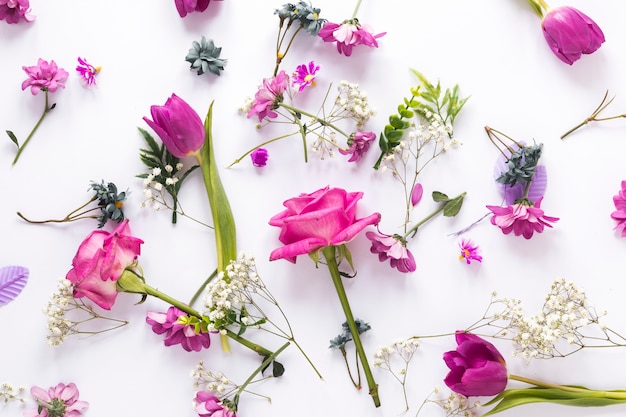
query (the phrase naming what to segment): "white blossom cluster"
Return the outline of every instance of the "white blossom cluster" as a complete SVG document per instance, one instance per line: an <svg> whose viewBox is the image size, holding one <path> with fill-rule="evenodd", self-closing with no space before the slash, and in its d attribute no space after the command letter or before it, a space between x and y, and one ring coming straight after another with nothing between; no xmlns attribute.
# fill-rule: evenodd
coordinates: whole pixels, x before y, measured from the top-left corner
<svg viewBox="0 0 626 417"><path fill-rule="evenodd" d="M48 333L47 338L49 346L58 346L62 344L67 336L76 333L75 327L77 323L67 318L66 313L75 307L75 301L73 295L73 290L72 283L68 280L64 278L59 278L57 286L57 291L50 295L50 299L43 310L47 317L47 323Z"/></svg>
<svg viewBox="0 0 626 417"><path fill-rule="evenodd" d="M219 372L215 373L206 369L202 360L200 361L196 367L191 373L191 375L194 380L193 385L195 389L210 391L220 399L225 393L239 387L231 382L223 373Z"/></svg>
<svg viewBox="0 0 626 417"><path fill-rule="evenodd" d="M320 155L320 160L324 160L326 155L332 158L335 154L335 150L337 147L336 132L331 131L326 135L321 135L316 139L312 142L311 148L312 152L316 153Z"/></svg>
<svg viewBox="0 0 626 417"><path fill-rule="evenodd" d="M7 383L2 383L0 386L0 400L6 404L10 401L15 401L24 402L22 395L24 391L24 387L19 387L15 388L11 385Z"/></svg>
<svg viewBox="0 0 626 417"><path fill-rule="evenodd" d="M419 341L415 338L409 338L405 339L401 339L393 342L388 346L384 346L378 349L375 355L375 359L372 365L387 369L393 373L391 362L397 357L404 363L402 367L399 371L399 374L405 374L408 364L411 360L415 352L420 346Z"/></svg>
<svg viewBox="0 0 626 417"><path fill-rule="evenodd" d="M164 187L174 185L181 179L175 175L183 168L183 163L179 163L174 167L169 164L165 166L165 172L159 167L154 168L143 181L144 188L143 192L145 199L141 204L141 207L151 206L155 210L160 210L161 207L171 208L167 202L164 192L168 192Z"/></svg>
<svg viewBox="0 0 626 417"><path fill-rule="evenodd" d="M341 109L341 112L349 118L355 121L357 128L361 128L370 117L375 115L375 110L370 106L367 94L361 90L358 84L342 80L338 88L339 93L335 101L335 105Z"/></svg>
<svg viewBox="0 0 626 417"><path fill-rule="evenodd" d="M442 408L445 412L445 417L477 417L481 415L479 412L481 405L478 401L470 402L468 398L459 393L452 392L446 397L440 398L435 400L427 399L426 402L431 402L436 404ZM439 394L439 390L436 388L433 394Z"/></svg>

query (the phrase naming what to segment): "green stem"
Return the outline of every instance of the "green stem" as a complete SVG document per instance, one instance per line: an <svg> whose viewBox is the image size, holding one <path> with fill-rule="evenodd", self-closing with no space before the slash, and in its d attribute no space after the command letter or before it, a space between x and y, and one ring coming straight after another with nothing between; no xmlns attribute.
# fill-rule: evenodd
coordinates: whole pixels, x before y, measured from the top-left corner
<svg viewBox="0 0 626 417"><path fill-rule="evenodd" d="M508 374L509 379L521 382L543 388L560 390L568 392L579 393L595 397L615 399L626 400L626 392L622 391L609 391L595 390L584 388L560 385L548 383L541 381L516 375Z"/></svg>
<svg viewBox="0 0 626 417"><path fill-rule="evenodd" d="M55 107L54 103L50 108L48 105L49 101L48 94L48 90L45 90L45 103L44 110L40 118L22 145L18 147L17 153L11 165L15 165L24 149L35 133L47 114Z"/></svg>
<svg viewBox="0 0 626 417"><path fill-rule="evenodd" d="M361 1L363 0L358 0L352 15L352 19L355 19L361 4Z"/></svg>
<svg viewBox="0 0 626 417"><path fill-rule="evenodd" d="M338 296L346 318L355 346L356 350L364 371L368 385L369 393L371 395L376 407L380 407L380 400L378 394L378 387L375 381L370 368L360 337L342 281L336 258L336 247L331 245L324 248L322 250Z"/></svg>
<svg viewBox="0 0 626 417"><path fill-rule="evenodd" d="M324 126L330 127L331 128L342 135L348 139L351 136L337 127L333 124L324 120L313 114L296 108L290 105L280 102L279 106L284 108L292 112L298 113L306 116L310 118Z"/></svg>
<svg viewBox="0 0 626 417"><path fill-rule="evenodd" d="M548 4L547 4L545 0L537 0L538 2L545 11L548 11L550 8Z"/></svg>
<svg viewBox="0 0 626 417"><path fill-rule="evenodd" d="M431 219L444 210L447 202L443 202L437 209L423 219L408 230L402 238L406 240L409 235L416 233L418 228L426 222ZM464 192L447 201L451 201L465 196L467 192Z"/></svg>
<svg viewBox="0 0 626 417"><path fill-rule="evenodd" d="M217 276L217 269L215 269L211 274L198 289L194 294L190 300L189 305L189 306L193 306L193 305L204 291L205 290L207 285Z"/></svg>
<svg viewBox="0 0 626 417"><path fill-rule="evenodd" d="M252 148L237 159L232 162L227 168L227 169L242 161L241 160L244 158L255 150L266 145L279 140L295 135L298 132L294 132L294 133L287 134L271 139L260 144Z"/></svg>

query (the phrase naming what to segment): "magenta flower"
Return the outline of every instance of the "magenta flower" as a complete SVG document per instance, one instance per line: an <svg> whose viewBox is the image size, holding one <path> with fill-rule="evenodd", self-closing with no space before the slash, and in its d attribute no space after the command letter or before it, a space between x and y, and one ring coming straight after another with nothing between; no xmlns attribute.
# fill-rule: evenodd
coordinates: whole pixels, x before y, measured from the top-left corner
<svg viewBox="0 0 626 417"><path fill-rule="evenodd" d="M459 244L461 251L459 256L459 260L465 260L467 264L471 264L471 260L472 261L482 262L482 256L479 255L479 249L478 245L475 245L471 240L467 239L463 239Z"/></svg>
<svg viewBox="0 0 626 417"><path fill-rule="evenodd" d="M173 306L171 306L166 313L156 312L147 312L146 322L152 326L152 330L157 334L165 334L164 345L169 346L180 344L187 352L194 351L198 352L210 346L210 336L208 332L200 331L196 333L195 326L189 322L189 316L184 312Z"/></svg>
<svg viewBox="0 0 626 417"><path fill-rule="evenodd" d="M208 7L210 0L175 0L175 5L179 14L181 18L185 17L189 13L196 12L201 12L205 11Z"/></svg>
<svg viewBox="0 0 626 417"><path fill-rule="evenodd" d="M552 228L551 222L556 222L560 218L545 216L540 207L543 196L534 204L528 200L522 200L506 207L494 206L487 206L487 208L493 212L491 223L501 228L503 234L509 234L512 230L516 236L523 235L527 240L532 237L534 232L541 233L546 226Z"/></svg>
<svg viewBox="0 0 626 417"><path fill-rule="evenodd" d="M498 394L504 390L508 379L506 363L499 351L490 343L475 335L459 331L456 334L457 350L444 353L443 358L450 371L444 381L451 390L465 396L489 396Z"/></svg>
<svg viewBox="0 0 626 417"><path fill-rule="evenodd" d="M91 86L96 84L96 76L102 68L100 67L95 67L87 62L86 59L78 57L78 63L76 70L82 78L87 84L87 85Z"/></svg>
<svg viewBox="0 0 626 417"><path fill-rule="evenodd" d="M87 297L103 309L110 310L114 303L118 293L116 285L116 281L120 278L125 269L134 265L140 253L140 246L144 241L130 235L131 231L126 218L112 233L102 230L92 231L81 244L72 262L73 268L67 273L66 277L73 285L74 297L78 298Z"/></svg>
<svg viewBox="0 0 626 417"><path fill-rule="evenodd" d="M349 162L358 162L365 154L368 150L372 141L376 140L376 134L372 132L354 132L348 140L349 149L345 150L339 148L338 150L341 154L346 155L352 155L348 161Z"/></svg>
<svg viewBox="0 0 626 417"><path fill-rule="evenodd" d="M36 66L24 66L21 68L25 71L29 78L23 81L21 88L24 90L29 87L31 88L31 94L36 95L40 90L54 92L60 87L65 88L64 82L70 74L63 69L58 67L53 59L49 62L39 58Z"/></svg>
<svg viewBox="0 0 626 417"><path fill-rule="evenodd" d="M205 137L204 125L199 115L192 109L190 105L173 93L163 106L151 105L151 114L154 121L144 117L143 119L159 136L170 153L176 157L181 158L198 152L204 143Z"/></svg>
<svg viewBox="0 0 626 417"><path fill-rule="evenodd" d="M236 417L235 410L231 409L210 392L206 391L198 391L194 399L194 408L200 417Z"/></svg>
<svg viewBox="0 0 626 417"><path fill-rule="evenodd" d="M372 243L370 250L372 254L378 254L380 262L384 262L389 258L391 267L395 268L404 273L413 272L416 270L416 262L411 252L406 247L406 242L399 235L390 236L369 231L366 232L366 236Z"/></svg>
<svg viewBox="0 0 626 417"><path fill-rule="evenodd" d="M36 17L30 13L31 9L30 10L29 0L0 0L0 20L4 20L10 24L16 24L22 19L27 22L32 22Z"/></svg>
<svg viewBox="0 0 626 417"><path fill-rule="evenodd" d="M268 151L264 148L257 148L250 154L252 161L253 165L257 167L262 167L266 166L269 155Z"/></svg>
<svg viewBox="0 0 626 417"><path fill-rule="evenodd" d="M613 197L613 201L616 209L612 214L611 212L611 218L619 222L614 229L619 231L622 237L626 237L626 181L621 181L621 189L618 194Z"/></svg>
<svg viewBox="0 0 626 417"><path fill-rule="evenodd" d="M26 410L23 415L25 417L80 417L89 405L87 401L79 401L79 391L74 383L64 384L59 382L59 384L46 390L37 386L33 386L30 391L32 395L39 405L35 408Z"/></svg>
<svg viewBox="0 0 626 417"><path fill-rule="evenodd" d="M597 50L605 40L604 34L597 24L590 18L575 8L567 6L562 6L550 10L545 16L542 21L543 34L549 46L556 56L562 61L570 65L581 58L581 54L590 54Z"/></svg>
<svg viewBox="0 0 626 417"><path fill-rule="evenodd" d="M347 20L340 24L330 22L326 22L323 27L319 32L319 36L326 42L336 42L338 52L347 56L351 55L353 46L364 45L371 47L378 47L377 38L384 36L386 32L381 33L374 35L370 29L359 24L358 19Z"/></svg>
<svg viewBox="0 0 626 417"><path fill-rule="evenodd" d="M423 187L420 183L416 183L412 190L411 197L411 204L412 206L416 206L421 200L423 195Z"/></svg>
<svg viewBox="0 0 626 417"><path fill-rule="evenodd" d="M315 86L315 78L320 68L320 65L315 65L314 61L310 61L308 65L302 64L298 66L292 76L292 86L298 89L299 92L301 92L308 86Z"/></svg>
<svg viewBox="0 0 626 417"><path fill-rule="evenodd" d="M380 220L380 213L374 213L364 218L356 219L357 202L364 196L362 192L348 192L340 188L332 188L326 187L309 194L305 194L286 200L283 204L287 209L271 218L268 224L281 228L279 239L286 246L273 250L270 255L270 260L285 259L295 264L297 255L313 253L327 246L337 246L349 242L362 230L369 225L376 225Z"/></svg>
<svg viewBox="0 0 626 417"><path fill-rule="evenodd" d="M260 123L265 118L275 118L279 115L274 110L278 108L279 104L283 99L283 92L287 89L289 82L289 77L285 71L281 70L275 77L264 79L262 84L257 92L251 109L246 116L249 118L257 114Z"/></svg>

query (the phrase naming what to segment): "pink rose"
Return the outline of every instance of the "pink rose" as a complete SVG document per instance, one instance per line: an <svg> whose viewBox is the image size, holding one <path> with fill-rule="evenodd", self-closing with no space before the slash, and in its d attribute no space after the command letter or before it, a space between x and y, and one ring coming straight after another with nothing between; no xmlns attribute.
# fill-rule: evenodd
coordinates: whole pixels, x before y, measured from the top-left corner
<svg viewBox="0 0 626 417"><path fill-rule="evenodd" d="M72 262L73 268L67 273L66 278L74 285L74 298L87 297L103 309L110 310L115 301L117 294L116 282L120 277L126 268L134 264L140 252L140 246L144 241L130 235L130 229L128 225L128 220L124 220L112 233L102 230L92 231L81 244Z"/></svg>
<svg viewBox="0 0 626 417"><path fill-rule="evenodd" d="M310 194L304 194L286 201L283 204L287 209L271 218L268 224L282 228L279 239L286 246L273 250L270 256L270 261L283 258L295 263L297 256L314 252L328 246L340 245L350 241L362 230L367 226L378 224L380 217L380 213L374 213L364 218L356 219L356 206L363 194L362 192L348 192L342 189L325 187Z"/></svg>

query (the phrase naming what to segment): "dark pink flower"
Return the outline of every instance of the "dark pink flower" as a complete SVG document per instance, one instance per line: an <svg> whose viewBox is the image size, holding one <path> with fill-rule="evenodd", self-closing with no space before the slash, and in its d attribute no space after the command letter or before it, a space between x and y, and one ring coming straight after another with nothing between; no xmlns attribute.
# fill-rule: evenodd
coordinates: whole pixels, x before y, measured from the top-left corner
<svg viewBox="0 0 626 417"><path fill-rule="evenodd" d="M196 333L195 325L188 323L189 316L184 312L173 306L171 306L166 313L156 312L147 312L146 322L152 326L152 330L157 334L166 334L164 341L165 346L170 346L180 344L187 351L199 351L210 346L210 336L208 332L200 331Z"/></svg>
<svg viewBox="0 0 626 417"><path fill-rule="evenodd" d="M370 250L372 254L378 254L380 262L384 262L389 258L391 267L395 268L404 273L413 272L416 270L416 262L411 252L406 247L406 243L399 235L390 236L369 231L366 232L366 236L372 243Z"/></svg>
<svg viewBox="0 0 626 417"><path fill-rule="evenodd" d="M135 264L140 251L140 246L144 241L130 235L130 228L128 224L128 220L124 220L112 233L102 230L92 231L81 244L72 262L73 268L67 273L66 278L73 284L74 298L86 297L104 309L110 310L114 303L117 296L116 282L121 276L125 269Z"/></svg>
<svg viewBox="0 0 626 417"><path fill-rule="evenodd" d="M76 70L86 83L90 86L96 84L96 76L102 68L100 67L95 67L87 62L86 59L78 57L78 65L76 68Z"/></svg>
<svg viewBox="0 0 626 417"><path fill-rule="evenodd" d="M532 237L534 232L541 233L546 226L552 228L551 222L556 222L560 218L545 216L540 207L543 196L534 204L528 200L522 200L506 207L494 206L487 206L487 208L493 212L491 223L501 228L504 234L508 234L513 231L516 236L523 235L527 240Z"/></svg>
<svg viewBox="0 0 626 417"><path fill-rule="evenodd" d="M309 194L304 194L287 200L283 204L287 209L271 218L268 224L282 228L279 239L285 246L274 250L270 255L270 260L284 259L295 263L297 255L313 253L325 247L341 245L350 241L361 231L369 225L376 225L380 220L380 213L374 213L364 218L356 219L357 202L364 196L362 192L348 192L340 188L332 188L326 187Z"/></svg>
<svg viewBox="0 0 626 417"><path fill-rule="evenodd" d="M31 94L36 95L40 90L54 92L60 87L65 88L64 82L69 75L64 69L58 67L53 59L49 62L39 58L36 66L24 66L21 68L25 71L29 78L23 81L21 88L24 90L29 87L31 88Z"/></svg>
<svg viewBox="0 0 626 417"><path fill-rule="evenodd" d="M257 167L262 167L266 166L269 155L268 151L264 148L257 148L250 154L252 161L253 165Z"/></svg>
<svg viewBox="0 0 626 417"><path fill-rule="evenodd" d="M0 0L0 20L4 20L10 24L16 24L22 19L27 22L32 22L36 17L30 13L31 9L30 10L29 0Z"/></svg>
<svg viewBox="0 0 626 417"><path fill-rule="evenodd" d="M249 118L257 114L260 123L265 118L275 118L279 115L274 110L278 108L278 104L283 100L283 92L287 89L289 82L289 77L285 71L281 70L275 77L264 79L262 84L257 92L251 109L246 116Z"/></svg>
<svg viewBox="0 0 626 417"><path fill-rule="evenodd" d="M315 65L314 61L310 61L308 65L303 64L299 65L295 71L292 76L292 86L297 89L300 93L308 86L315 86L315 78L320 68L320 65Z"/></svg>
<svg viewBox="0 0 626 417"><path fill-rule="evenodd" d="M345 150L339 148L338 150L341 154L346 155L352 155L348 161L349 162L358 162L368 150L372 141L376 140L376 134L372 132L354 132L350 137L348 141L349 149Z"/></svg>
<svg viewBox="0 0 626 417"><path fill-rule="evenodd" d="M210 0L175 0L175 5L179 14L181 18L185 17L189 13L196 12L201 12L205 11L208 7Z"/></svg>
<svg viewBox="0 0 626 417"><path fill-rule="evenodd" d="M590 54L597 50L605 40L602 30L599 27L593 20L575 8L567 6L561 6L550 10L545 16L542 21L543 34L550 48L559 59L567 64L571 65L580 58L582 54Z"/></svg>
<svg viewBox="0 0 626 417"><path fill-rule="evenodd" d="M231 409L210 392L206 391L198 391L194 400L194 408L200 417L236 417L235 411Z"/></svg>
<svg viewBox="0 0 626 417"><path fill-rule="evenodd" d="M367 27L360 25L356 18L351 20L347 20L340 24L330 22L326 22L323 27L319 32L319 36L326 42L336 42L338 52L347 56L351 55L353 46L364 45L371 47L378 47L377 38L384 36L386 32L380 33L375 35Z"/></svg>
<svg viewBox="0 0 626 417"><path fill-rule="evenodd" d="M42 388L35 386L31 388L30 393L38 402L38 407L26 410L23 415L25 417L80 417L89 405L86 401L79 401L79 391L74 383L65 384L60 383L53 387L50 387L47 391Z"/></svg>
<svg viewBox="0 0 626 417"><path fill-rule="evenodd" d="M465 396L486 396L497 395L505 389L508 379L506 363L499 351L490 343L475 335L459 331L456 334L457 349L444 353L443 358L450 371L444 381L451 390Z"/></svg>
<svg viewBox="0 0 626 417"><path fill-rule="evenodd" d="M471 240L467 239L463 239L459 244L461 251L459 256L459 260L465 260L467 264L471 264L471 260L472 261L482 262L482 256L479 255L479 249L478 245L475 245Z"/></svg>
<svg viewBox="0 0 626 417"><path fill-rule="evenodd" d="M621 189L618 194L613 197L613 201L616 209L612 214L611 212L611 218L619 222L618 223L614 230L618 230L622 237L626 237L626 181L621 181Z"/></svg>

